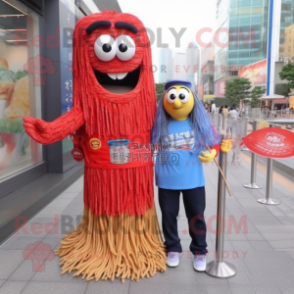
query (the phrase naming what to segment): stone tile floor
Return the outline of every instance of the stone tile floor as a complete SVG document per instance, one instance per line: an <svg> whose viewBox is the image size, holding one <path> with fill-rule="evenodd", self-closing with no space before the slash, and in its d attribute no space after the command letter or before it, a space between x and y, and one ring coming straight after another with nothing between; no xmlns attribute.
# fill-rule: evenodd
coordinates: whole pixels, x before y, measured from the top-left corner
<svg viewBox="0 0 294 294"><path fill-rule="evenodd" d="M179 215L178 228L184 251L182 255L180 266L174 269L168 268L165 273L160 273L149 279L144 279L139 282L127 281L123 284L119 280L111 281L86 282L80 277L73 278L71 274L61 275L58 260L58 256L46 261L44 271L40 271L40 265L36 264L30 259L24 259L23 254L28 245L40 242L48 245L49 250L54 250L65 232L61 232L57 221L62 218L69 223L67 231L71 231L79 222L83 209L83 177L77 181L40 212L27 224L25 228L16 233L0 247L0 294L16 294L20 293L31 294L57 294L126 293L158 294L173 293L187 294L192 293L220 294L224 293L241 294L253 293L258 294L294 294L294 193L283 186L283 182L280 177L274 183L274 189L273 196L282 202L277 206L268 206L259 204L256 200L265 196L265 189L252 190L242 187L250 179L250 163L241 156L233 166L230 156L228 167L228 181L233 192L233 197L226 196L225 260L236 266L237 270L236 276L228 279L220 279L211 277L204 273L198 273L193 270L189 247L190 239L187 231L188 227L182 205ZM215 220L217 201L217 167L209 163L205 168L207 201L206 217L208 225L207 241L208 245L208 261L214 260L215 236ZM265 174L261 171L257 171L257 182L265 188ZM156 202L159 218L161 218L156 195ZM243 222L243 226L237 226ZM235 220L236 228L233 226Z"/></svg>

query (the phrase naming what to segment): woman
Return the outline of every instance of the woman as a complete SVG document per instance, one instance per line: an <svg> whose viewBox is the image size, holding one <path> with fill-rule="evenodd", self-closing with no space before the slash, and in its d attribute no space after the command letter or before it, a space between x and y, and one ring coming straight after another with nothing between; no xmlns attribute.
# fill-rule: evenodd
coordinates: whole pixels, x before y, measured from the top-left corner
<svg viewBox="0 0 294 294"><path fill-rule="evenodd" d="M222 105L219 109L219 114L223 115L223 107Z"/></svg>
<svg viewBox="0 0 294 294"><path fill-rule="evenodd" d="M193 266L196 271L205 271L206 267L206 255L207 251L206 234L206 224L204 219L205 201L205 181L202 163L206 163L212 161L218 152L219 148L220 137L211 125L208 117L203 106L197 97L191 90L191 83L187 81L174 80L170 81L165 84L165 91L159 103L154 127L152 131L152 140L153 144L160 145L158 154L156 160L156 184L159 188L159 202L162 212L162 224L167 254L167 265L171 267L176 267L179 263L179 255L182 251L177 229L177 218L179 210L179 206L180 192L182 192L185 209L189 225L189 232L192 240L190 245L190 249L194 256L193 261ZM229 141L223 140L221 144L221 151L228 152L231 146Z"/></svg>

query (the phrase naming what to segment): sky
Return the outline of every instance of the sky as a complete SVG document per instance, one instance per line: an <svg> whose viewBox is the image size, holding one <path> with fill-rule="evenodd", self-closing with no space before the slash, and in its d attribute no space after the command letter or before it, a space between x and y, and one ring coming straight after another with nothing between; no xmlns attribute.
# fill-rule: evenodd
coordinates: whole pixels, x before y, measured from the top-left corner
<svg viewBox="0 0 294 294"><path fill-rule="evenodd" d="M136 16L142 21L146 28L150 29L154 33L155 39L152 45L152 61L154 65L158 66L159 58L159 48L160 42L168 44L168 47L174 51L172 52L185 52L186 49L189 43L193 41L199 45L199 42L196 42L196 34L203 28L210 28L214 29L216 16L216 0L148 0L144 1L136 0L118 0L120 6L123 12L132 14ZM176 33L180 33L181 29L187 28L180 39L180 46L176 46L176 40L169 28L173 28ZM203 33L201 40L208 43L213 35L209 33ZM155 82L158 78L158 74L155 73Z"/></svg>

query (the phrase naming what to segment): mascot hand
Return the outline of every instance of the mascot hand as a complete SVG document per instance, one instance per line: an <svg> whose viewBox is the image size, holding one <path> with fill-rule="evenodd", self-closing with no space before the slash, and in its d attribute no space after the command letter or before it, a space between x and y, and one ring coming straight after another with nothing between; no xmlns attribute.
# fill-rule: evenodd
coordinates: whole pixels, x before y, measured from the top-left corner
<svg viewBox="0 0 294 294"><path fill-rule="evenodd" d="M217 153L215 149L211 149L210 151L205 151L201 152L203 156L198 156L199 160L203 163L207 163L212 161L215 157Z"/></svg>
<svg viewBox="0 0 294 294"><path fill-rule="evenodd" d="M29 136L39 143L44 144L48 144L49 140L50 142L51 133L49 125L49 123L41 119L37 119L30 117L25 117L23 118L24 122L24 126L26 131Z"/></svg>
<svg viewBox="0 0 294 294"><path fill-rule="evenodd" d="M222 152L227 153L231 150L231 141L233 141L229 139L227 140L222 140L220 148Z"/></svg>

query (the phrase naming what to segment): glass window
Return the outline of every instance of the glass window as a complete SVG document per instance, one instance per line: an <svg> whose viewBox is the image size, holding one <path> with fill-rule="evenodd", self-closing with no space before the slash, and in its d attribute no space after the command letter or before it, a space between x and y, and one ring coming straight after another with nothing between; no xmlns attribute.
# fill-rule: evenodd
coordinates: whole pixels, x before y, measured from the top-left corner
<svg viewBox="0 0 294 294"><path fill-rule="evenodd" d="M238 16L233 16L231 18L230 16L230 21L229 24L230 22L230 27L233 27L238 25Z"/></svg>
<svg viewBox="0 0 294 294"><path fill-rule="evenodd" d="M262 15L260 15L256 14L258 15L254 14L251 16L251 22L252 26L254 24L260 24L262 21L262 17L263 19Z"/></svg>
<svg viewBox="0 0 294 294"><path fill-rule="evenodd" d="M229 58L237 58L238 56L238 51L232 52L231 50L229 53Z"/></svg>
<svg viewBox="0 0 294 294"><path fill-rule="evenodd" d="M282 3L282 10L287 11L291 10L291 3Z"/></svg>
<svg viewBox="0 0 294 294"><path fill-rule="evenodd" d="M239 51L239 58L242 58L249 57L249 50L245 50L243 51Z"/></svg>
<svg viewBox="0 0 294 294"><path fill-rule="evenodd" d="M233 8L237 8L238 6L238 2L232 2L231 0L230 7Z"/></svg>
<svg viewBox="0 0 294 294"><path fill-rule="evenodd" d="M252 6L263 6L264 4L264 2L263 4L264 0L253 0L252 2Z"/></svg>
<svg viewBox="0 0 294 294"><path fill-rule="evenodd" d="M250 25L250 15L240 15L239 18L239 24L240 28L242 25L242 27L248 25Z"/></svg>
<svg viewBox="0 0 294 294"><path fill-rule="evenodd" d="M281 11L281 15L280 36L280 42L279 47L280 58L286 58L286 59L293 56L293 53L291 49L292 48L291 43L293 38L294 18L294 0L284 1L284 0L282 2Z"/></svg>
<svg viewBox="0 0 294 294"><path fill-rule="evenodd" d="M41 87L46 81L47 70L50 65L50 61L43 61L44 57L40 56L40 47L44 40L39 34L39 16L18 1L0 1L0 180L14 173L38 163L42 161L42 146L29 138L23 127L23 117L28 115L37 118L41 117Z"/></svg>
<svg viewBox="0 0 294 294"><path fill-rule="evenodd" d="M250 7L251 5L251 0L242 0L244 1L240 1L239 4L240 7Z"/></svg>

